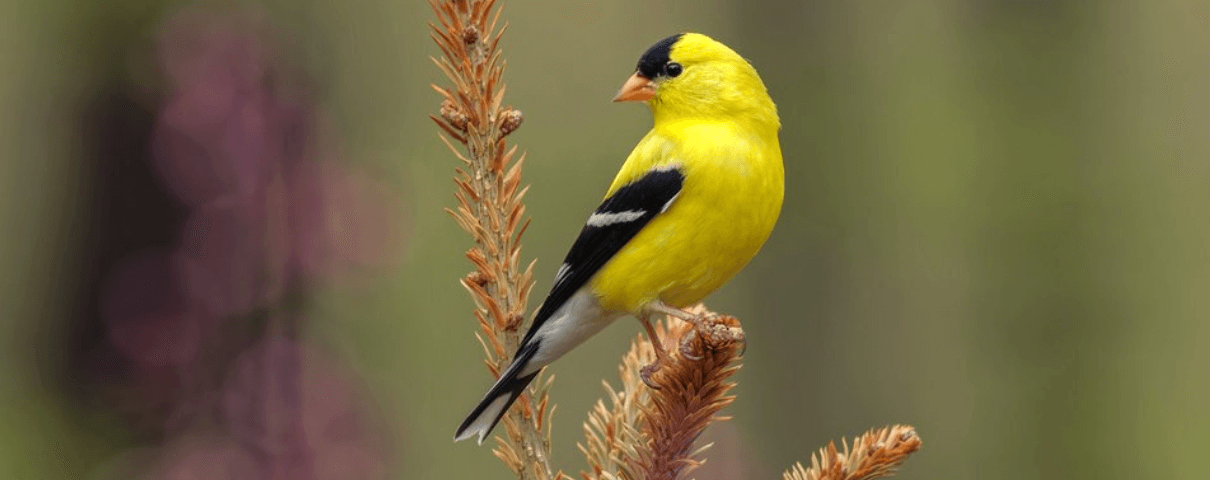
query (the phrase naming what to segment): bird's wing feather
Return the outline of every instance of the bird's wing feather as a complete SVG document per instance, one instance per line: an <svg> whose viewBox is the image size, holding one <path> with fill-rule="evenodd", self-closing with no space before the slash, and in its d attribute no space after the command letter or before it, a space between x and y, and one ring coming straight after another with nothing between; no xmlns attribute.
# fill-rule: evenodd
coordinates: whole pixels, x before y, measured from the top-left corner
<svg viewBox="0 0 1210 480"><path fill-rule="evenodd" d="M681 190L684 178L684 172L680 165L668 165L652 169L636 180L619 188L600 205L589 218L558 271L551 290L535 318L533 324L521 345L525 345L551 315L591 278L604 264L618 252L654 218L670 206Z"/></svg>

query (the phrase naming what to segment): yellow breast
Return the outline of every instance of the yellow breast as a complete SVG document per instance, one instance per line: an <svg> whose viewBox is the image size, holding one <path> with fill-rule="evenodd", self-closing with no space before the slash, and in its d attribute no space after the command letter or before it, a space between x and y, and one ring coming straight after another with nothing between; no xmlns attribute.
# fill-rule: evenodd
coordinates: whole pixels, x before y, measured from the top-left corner
<svg viewBox="0 0 1210 480"><path fill-rule="evenodd" d="M655 167L680 164L685 174L682 190L670 208L655 218L597 273L590 283L604 309L639 313L648 304L657 299L675 307L685 307L698 302L725 283L743 268L759 250L771 232L779 215L784 193L784 171L775 129L767 132L723 121L711 122L694 121L664 124L648 134L633 151L610 189L611 193Z"/></svg>

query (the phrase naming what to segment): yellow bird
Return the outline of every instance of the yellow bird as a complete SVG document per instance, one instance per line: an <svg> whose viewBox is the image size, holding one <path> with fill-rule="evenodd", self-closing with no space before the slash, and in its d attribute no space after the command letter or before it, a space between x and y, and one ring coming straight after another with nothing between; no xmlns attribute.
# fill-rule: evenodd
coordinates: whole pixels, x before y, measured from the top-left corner
<svg viewBox="0 0 1210 480"><path fill-rule="evenodd" d="M623 315L633 315L641 321L657 350L657 362L643 369L644 380L668 358L651 325L652 318L666 314L692 320L696 319L682 309L697 303L735 276L761 248L773 229L780 212L784 190L784 172L778 137L780 124L774 104L755 69L732 49L704 35L686 32L659 41L643 54L634 73L625 83L613 101L645 101L652 110L654 125L626 160L599 207L590 216L556 274L553 285L508 368L455 432L455 442L477 435L480 444L539 371Z"/></svg>

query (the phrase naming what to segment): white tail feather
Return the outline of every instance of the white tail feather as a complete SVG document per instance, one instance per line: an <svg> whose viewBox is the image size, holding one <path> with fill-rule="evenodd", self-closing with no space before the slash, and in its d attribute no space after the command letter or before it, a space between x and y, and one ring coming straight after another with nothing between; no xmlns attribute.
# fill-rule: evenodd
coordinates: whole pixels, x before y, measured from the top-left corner
<svg viewBox="0 0 1210 480"><path fill-rule="evenodd" d="M481 445L493 426L495 421L501 414L501 410L507 405L511 391L504 391L499 395L463 430L454 439L455 443L478 435L477 443Z"/></svg>

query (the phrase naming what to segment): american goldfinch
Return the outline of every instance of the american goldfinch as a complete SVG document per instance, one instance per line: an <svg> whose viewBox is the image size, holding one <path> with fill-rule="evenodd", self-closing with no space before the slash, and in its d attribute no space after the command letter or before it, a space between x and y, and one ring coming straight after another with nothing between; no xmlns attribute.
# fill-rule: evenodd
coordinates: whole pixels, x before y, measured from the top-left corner
<svg viewBox="0 0 1210 480"><path fill-rule="evenodd" d="M777 221L783 200L784 174L778 136L780 124L775 107L755 69L732 49L704 35L686 32L659 41L642 55L635 71L614 98L615 102L645 101L652 111L654 124L626 160L599 207L590 215L555 276L553 285L508 368L455 432L455 442L477 435L480 444L539 371L623 315L639 318L656 348L658 361L644 369L644 379L667 359L650 321L658 315L671 315L691 321L698 318L681 309L697 303L737 274L761 248Z"/></svg>

